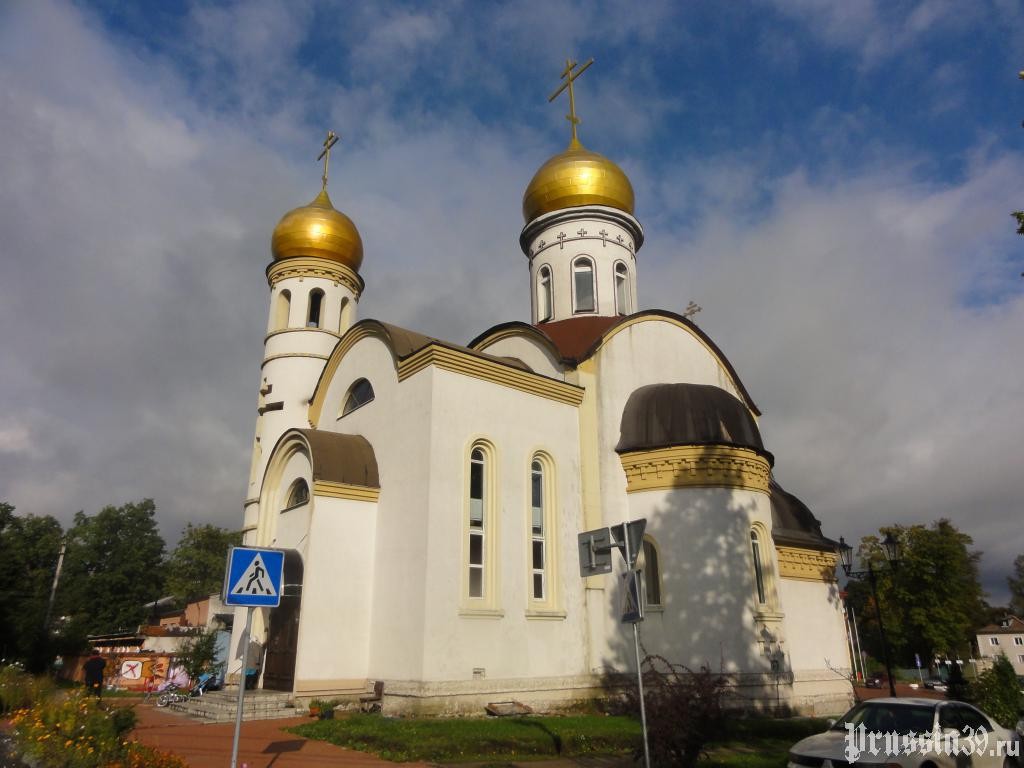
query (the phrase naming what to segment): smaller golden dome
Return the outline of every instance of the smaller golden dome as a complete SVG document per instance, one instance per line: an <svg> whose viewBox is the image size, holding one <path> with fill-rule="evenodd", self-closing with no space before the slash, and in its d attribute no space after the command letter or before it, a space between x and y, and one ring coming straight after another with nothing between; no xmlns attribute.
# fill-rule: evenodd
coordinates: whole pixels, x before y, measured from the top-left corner
<svg viewBox="0 0 1024 768"><path fill-rule="evenodd" d="M550 158L536 173L526 189L523 199L523 214L527 223L543 214L567 208L588 205L602 205L622 210L630 214L634 213L634 192L628 177L614 162L597 153L586 149L574 137L567 150Z"/></svg>
<svg viewBox="0 0 1024 768"><path fill-rule="evenodd" d="M360 235L351 219L334 208L325 188L310 204L291 210L282 217L273 232L271 246L273 258L279 260L301 256L313 256L339 262L358 272L363 258L363 247Z"/></svg>

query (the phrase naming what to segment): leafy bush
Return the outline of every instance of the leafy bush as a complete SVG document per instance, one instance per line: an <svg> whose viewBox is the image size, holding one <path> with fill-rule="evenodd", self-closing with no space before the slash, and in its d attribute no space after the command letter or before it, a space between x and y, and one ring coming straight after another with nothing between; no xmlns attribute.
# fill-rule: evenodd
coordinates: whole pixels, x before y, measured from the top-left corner
<svg viewBox="0 0 1024 768"><path fill-rule="evenodd" d="M49 696L54 687L51 681L46 678L35 677L26 673L21 665L16 663L0 668L0 713L7 713L30 706L35 702Z"/></svg>
<svg viewBox="0 0 1024 768"><path fill-rule="evenodd" d="M712 672L706 667L695 673L681 664L673 664L661 656L648 655L642 663L650 756L652 765L692 768L704 753L708 744L723 735L725 722L723 710L723 699L728 682L724 676ZM623 686L622 691L630 710L639 715L638 691L632 686Z"/></svg>
<svg viewBox="0 0 1024 768"><path fill-rule="evenodd" d="M981 673L972 688L974 703L1004 727L1013 729L1024 708L1024 697L1021 693L1018 679L1011 663L1004 655L999 655L991 668Z"/></svg>
<svg viewBox="0 0 1024 768"><path fill-rule="evenodd" d="M15 741L21 753L47 768L142 768L147 765L163 768L187 768L180 759L125 740L125 736L136 724L135 712L132 708L106 706L83 692L76 692L63 697L49 696L37 700L29 707L17 711L12 719Z"/></svg>

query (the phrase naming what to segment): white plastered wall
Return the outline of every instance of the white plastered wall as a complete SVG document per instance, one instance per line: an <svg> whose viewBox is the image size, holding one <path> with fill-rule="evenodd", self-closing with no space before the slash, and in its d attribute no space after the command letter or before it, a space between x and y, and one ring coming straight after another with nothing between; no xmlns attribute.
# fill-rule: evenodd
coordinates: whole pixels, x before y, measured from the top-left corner
<svg viewBox="0 0 1024 768"><path fill-rule="evenodd" d="M580 522L576 407L443 370L432 370L416 375L433 377L431 476L428 541L432 561L426 575L426 619L423 650L423 679L435 681L472 680L474 669L483 670L487 678L532 678L586 673L582 584L577 571L576 538ZM476 439L486 439L494 446L496 519L498 537L496 599L490 606L497 612L483 615L473 612L473 601L462 599L465 537L463 512L468 485L469 448ZM531 460L538 450L550 455L554 474L557 520L553 543L557 553L553 577L558 594L555 615L532 615L528 587L530 568L528 558L529 472ZM515 418L494 418L499 414L515 414Z"/></svg>
<svg viewBox="0 0 1024 768"><path fill-rule="evenodd" d="M636 492L627 496L630 519L647 519L647 533L655 540L659 554L662 608L651 610L640 628L646 650L695 669L705 666L730 672L767 672L771 665L758 642L755 621L756 598L750 532L756 522L770 531L771 517L768 495L760 492L725 488L682 488ZM615 669L634 668L630 626L618 624L622 593L616 578L608 587L608 626L616 628L608 636L604 652L607 665ZM777 594L773 595L776 567L769 545L761 549L770 609L777 609ZM623 572L622 557L616 557L616 571Z"/></svg>
<svg viewBox="0 0 1024 768"><path fill-rule="evenodd" d="M365 436L374 449L381 484L371 570L372 582L367 678L419 679L422 672L425 579L429 556L426 501L433 480L429 473L431 391L430 378L419 374L399 383L393 355L384 340L369 336L356 343L344 356L327 388L318 429ZM374 389L374 400L342 417L343 401L354 380L365 377Z"/></svg>

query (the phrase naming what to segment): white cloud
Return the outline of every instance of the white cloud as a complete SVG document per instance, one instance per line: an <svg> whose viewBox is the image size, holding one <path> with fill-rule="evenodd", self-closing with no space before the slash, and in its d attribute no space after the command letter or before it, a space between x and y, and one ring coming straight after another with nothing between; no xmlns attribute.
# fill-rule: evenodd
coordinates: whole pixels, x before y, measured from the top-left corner
<svg viewBox="0 0 1024 768"><path fill-rule="evenodd" d="M0 32L0 257L8 275L0 286L0 324L9 329L0 348L0 386L10 418L0 423L0 497L27 513L69 514L152 495L170 536L191 519L236 526L247 474L267 298L264 274L272 227L283 212L314 197L319 175L314 159L326 119L346 137L332 164L331 198L357 222L366 244L366 292L359 312L463 343L493 323L527 315L526 265L517 243L521 191L552 147L542 138L565 110L541 111L557 77L536 85L538 120L483 128L468 104L426 105L407 117L393 95L424 67L499 95L513 90L510 60L545 72L588 34L613 36L658 50L671 6L640 14L628 5L537 5L537 15L502 6L484 11L479 31L447 5L441 15L371 9L326 37L340 41L338 60L353 55L360 71L323 79L299 60L317 9L250 3L225 8L196 7L177 55L188 55L188 72L112 39L75 7L39 2L8 7ZM1004 568L1024 547L1019 527L1015 419L1024 391L1019 339L1024 310L1006 255L1016 245L1008 217L1024 161L982 140L957 181L922 183L915 169L925 158L871 145L860 168L841 172L827 165L770 177L772 149L790 139L774 134L731 156L698 156L685 167L605 148L636 145L682 104L674 93L650 103L658 81L639 54L636 61L608 65L583 100L616 106L605 114L584 112L584 135L631 172L648 241L639 257L641 302L679 311L691 297L705 308L697 318L729 356L765 413L762 426L783 483L809 503L833 535L857 536L883 523L950 517ZM878 8L869 4L796 5L791 10L874 62L886 52ZM820 112L821 142L833 157L846 156L863 131L862 114ZM945 22L945 7L917 4L899 34L917 36ZM627 125L616 117L651 105L651 112ZM376 37L361 37L371 17L383 20ZM377 66L402 82L374 79ZM390 56L409 61L389 69Z"/></svg>

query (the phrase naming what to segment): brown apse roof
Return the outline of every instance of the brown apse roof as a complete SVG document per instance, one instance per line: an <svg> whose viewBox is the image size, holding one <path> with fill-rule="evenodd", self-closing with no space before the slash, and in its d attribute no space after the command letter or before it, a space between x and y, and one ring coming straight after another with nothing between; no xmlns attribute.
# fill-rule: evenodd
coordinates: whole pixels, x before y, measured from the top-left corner
<svg viewBox="0 0 1024 768"><path fill-rule="evenodd" d="M313 481L317 480L376 488L380 487L377 463L372 446L362 435L343 434L310 429L296 429L309 443L311 455Z"/></svg>

